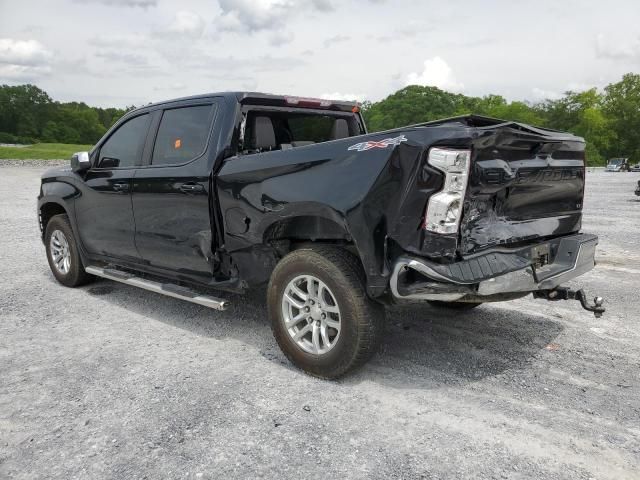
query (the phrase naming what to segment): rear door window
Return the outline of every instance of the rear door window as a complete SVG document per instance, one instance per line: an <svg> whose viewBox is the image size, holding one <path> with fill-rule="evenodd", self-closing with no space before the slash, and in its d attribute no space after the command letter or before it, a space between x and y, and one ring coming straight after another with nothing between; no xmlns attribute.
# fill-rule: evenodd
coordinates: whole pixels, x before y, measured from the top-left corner
<svg viewBox="0 0 640 480"><path fill-rule="evenodd" d="M159 127L155 142L151 163L153 165L173 165L186 163L198 157L204 153L209 135L211 122L214 113L215 105L210 104L169 109L164 111Z"/></svg>

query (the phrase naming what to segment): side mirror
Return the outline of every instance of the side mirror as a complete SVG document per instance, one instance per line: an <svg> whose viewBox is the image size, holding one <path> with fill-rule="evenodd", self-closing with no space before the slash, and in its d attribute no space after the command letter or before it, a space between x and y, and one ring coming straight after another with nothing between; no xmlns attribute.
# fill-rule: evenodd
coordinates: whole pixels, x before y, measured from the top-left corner
<svg viewBox="0 0 640 480"><path fill-rule="evenodd" d="M90 160L89 153L85 151L79 152L73 154L70 161L72 170L73 172L78 173L86 170L90 168L91 164Z"/></svg>

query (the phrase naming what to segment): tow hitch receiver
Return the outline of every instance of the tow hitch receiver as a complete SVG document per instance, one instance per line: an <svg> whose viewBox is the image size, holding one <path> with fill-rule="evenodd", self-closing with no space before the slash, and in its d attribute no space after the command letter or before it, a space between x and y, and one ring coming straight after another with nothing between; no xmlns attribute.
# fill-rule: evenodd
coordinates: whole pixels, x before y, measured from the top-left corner
<svg viewBox="0 0 640 480"><path fill-rule="evenodd" d="M533 292L534 298L542 298L550 301L567 300L576 300L580 301L582 307L586 310L593 312L596 318L600 318L605 311L605 307L602 307L603 302L603 298L598 296L594 297L593 304L588 303L585 292L581 289L576 291L565 287L557 287L550 290L542 290Z"/></svg>

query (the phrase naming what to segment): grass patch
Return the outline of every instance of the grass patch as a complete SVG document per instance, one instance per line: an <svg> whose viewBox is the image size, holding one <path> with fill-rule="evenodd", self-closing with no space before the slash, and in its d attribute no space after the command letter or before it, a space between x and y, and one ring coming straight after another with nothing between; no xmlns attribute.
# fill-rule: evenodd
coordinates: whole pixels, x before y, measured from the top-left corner
<svg viewBox="0 0 640 480"><path fill-rule="evenodd" d="M58 159L69 159L73 153L81 151L89 151L92 145L80 145L52 143L40 143L25 147L12 147L0 146L0 159L41 159L45 160Z"/></svg>

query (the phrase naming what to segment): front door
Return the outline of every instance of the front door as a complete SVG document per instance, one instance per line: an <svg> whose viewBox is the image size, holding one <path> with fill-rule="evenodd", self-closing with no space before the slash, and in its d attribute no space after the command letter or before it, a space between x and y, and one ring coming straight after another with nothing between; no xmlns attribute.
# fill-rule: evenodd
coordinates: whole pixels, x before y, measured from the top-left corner
<svg viewBox="0 0 640 480"><path fill-rule="evenodd" d="M213 248L213 233L215 228L211 221L209 201L211 166L208 153L211 127L217 109L213 98L178 107L163 110L149 163L137 170L134 181L132 201L136 223L135 243L144 263L157 269L165 269L206 283L211 280L214 267Z"/></svg>
<svg viewBox="0 0 640 480"><path fill-rule="evenodd" d="M126 121L112 133L93 155L93 165L85 174L80 196L75 203L75 210L80 238L85 249L92 254L113 257L138 262L140 258L135 245L135 226L132 205L131 194L135 167L140 165L150 122L150 114L142 114Z"/></svg>

